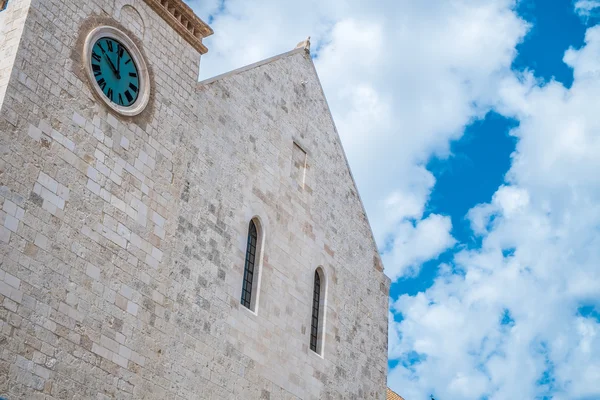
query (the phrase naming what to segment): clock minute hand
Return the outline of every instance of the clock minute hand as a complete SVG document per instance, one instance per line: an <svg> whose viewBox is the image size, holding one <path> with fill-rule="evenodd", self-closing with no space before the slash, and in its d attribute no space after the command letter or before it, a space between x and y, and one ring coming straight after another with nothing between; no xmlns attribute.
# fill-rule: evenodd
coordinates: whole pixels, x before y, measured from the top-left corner
<svg viewBox="0 0 600 400"><path fill-rule="evenodd" d="M119 78L120 80L120 75L119 73L112 62L110 58L101 46L99 46L103 54L106 58L112 70L115 74L118 80Z"/></svg>
<svg viewBox="0 0 600 400"><path fill-rule="evenodd" d="M117 78L118 79L120 79L120 75L118 70L116 68L109 57L105 54L106 57L111 67Z"/></svg>

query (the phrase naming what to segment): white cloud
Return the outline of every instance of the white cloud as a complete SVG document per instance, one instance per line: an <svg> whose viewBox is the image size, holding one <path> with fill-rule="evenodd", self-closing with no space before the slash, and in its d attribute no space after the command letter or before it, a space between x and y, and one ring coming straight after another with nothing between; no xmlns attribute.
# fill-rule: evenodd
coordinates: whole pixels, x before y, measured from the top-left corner
<svg viewBox="0 0 600 400"><path fill-rule="evenodd" d="M432 155L445 156L449 154L449 141L460 138L466 125L485 114L491 104L496 80L509 73L516 46L529 27L511 11L513 1L492 1L484 2L439 0L431 2L403 2L385 1L362 14L358 5L351 23L344 19L334 25L331 36L319 53L317 66L348 156L378 241L381 245L388 235L397 233L396 226L413 217L414 209L423 209L436 180L423 166ZM412 200L410 209L392 208L398 198ZM369 32L369 45L362 40L363 31ZM392 271L401 269L388 263L385 267Z"/></svg>
<svg viewBox="0 0 600 400"><path fill-rule="evenodd" d="M311 34L318 57L316 63L379 244L393 244L385 256L386 273L394 278L415 273L423 263L454 245L449 218L439 215L426 215L426 205L436 180L424 166L431 155L448 156L450 141L461 136L466 126L492 108L519 121L519 127L511 133L519 140L506 179L489 203L476 206L467 215L473 229L483 242L480 248L457 252L453 265L443 265L433 286L420 294L394 299L393 311L404 316L401 322L390 321L390 357L401 362L389 375L389 385L408 399L423 399L436 392L441 400L477 399L486 394L490 400L531 399L552 392L555 399L588 399L600 397L600 325L595 320L577 315L580 305L600 306L600 178L600 124L598 98L600 91L600 27L589 28L583 49L568 49L563 60L573 68L575 81L570 89L554 81L541 84L532 72L516 73L510 70L516 47L529 27L514 11L515 0L453 0L364 2L357 0L260 1L225 0L225 6L212 25L216 33L207 43L211 51L201 62L204 78L291 49L296 43ZM597 1L576 1L578 14L586 16L598 6ZM220 3L192 2L204 17ZM551 376L551 386L543 384L544 372Z"/></svg>
<svg viewBox="0 0 600 400"><path fill-rule="evenodd" d="M392 233L393 241L391 244L392 250L386 253L382 259L386 268L385 272L394 282L398 277L418 274L421 265L428 260L435 258L440 255L443 251L449 248L455 244L455 240L450 233L452 226L450 218L441 215L431 214L426 218L416 223L409 221L405 221L399 224L396 229Z"/></svg>
<svg viewBox="0 0 600 400"><path fill-rule="evenodd" d="M575 10L580 16L587 17L591 16L592 12L598 8L600 8L600 1L594 0L578 0L575 4Z"/></svg>

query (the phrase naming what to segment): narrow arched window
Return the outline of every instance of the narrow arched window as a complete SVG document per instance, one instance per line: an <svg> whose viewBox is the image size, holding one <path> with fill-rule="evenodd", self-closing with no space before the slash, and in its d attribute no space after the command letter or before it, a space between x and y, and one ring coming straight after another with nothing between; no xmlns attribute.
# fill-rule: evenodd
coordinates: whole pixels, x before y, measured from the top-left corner
<svg viewBox="0 0 600 400"><path fill-rule="evenodd" d="M243 281L241 299L241 304L249 309L253 309L253 287L255 283L255 266L257 258L258 231L254 220L251 220L249 225L247 243Z"/></svg>
<svg viewBox="0 0 600 400"><path fill-rule="evenodd" d="M310 332L310 349L316 353L322 355L322 341L324 330L324 317L325 283L323 272L320 268L316 268L314 275L313 293L312 304L311 331Z"/></svg>

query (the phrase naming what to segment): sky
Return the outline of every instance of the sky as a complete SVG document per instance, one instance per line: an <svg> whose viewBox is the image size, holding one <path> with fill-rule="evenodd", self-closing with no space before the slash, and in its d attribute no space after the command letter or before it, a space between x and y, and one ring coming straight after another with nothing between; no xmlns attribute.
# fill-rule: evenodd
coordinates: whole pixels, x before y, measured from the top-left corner
<svg viewBox="0 0 600 400"><path fill-rule="evenodd" d="M312 38L312 54L391 282L388 385L409 400L429 399L432 394L438 400L569 399L600 400L600 112L600 1L592 0L271 0L189 0L196 13L213 27L215 34L204 40L210 51L201 61L201 80L289 50L310 34Z"/></svg>

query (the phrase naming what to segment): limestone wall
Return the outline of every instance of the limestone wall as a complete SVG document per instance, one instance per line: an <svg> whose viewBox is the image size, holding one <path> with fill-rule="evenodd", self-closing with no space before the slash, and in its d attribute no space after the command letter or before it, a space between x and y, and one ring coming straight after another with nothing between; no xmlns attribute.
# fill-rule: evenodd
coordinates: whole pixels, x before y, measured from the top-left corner
<svg viewBox="0 0 600 400"><path fill-rule="evenodd" d="M385 399L388 279L384 277L368 225L310 59L301 49L262 64L203 84L196 84L199 54L141 0L119 1L32 0L0 116L0 369L0 395L10 398L279 399ZM94 97L82 69L80 54L85 33L101 24L114 24L135 37L151 69L153 96L145 112L129 120L114 115ZM258 307L255 314L239 304L248 221L258 216L265 233ZM327 286L323 358L308 349L314 269L320 266L325 270ZM306 173L299 173L298 149L305 151Z"/></svg>
<svg viewBox="0 0 600 400"><path fill-rule="evenodd" d="M23 29L25 25L24 21L28 11L30 0L11 0L7 6L3 1L0 1L0 10L3 5L7 7L2 11L0 11L0 109L1 109L6 90L14 62Z"/></svg>

